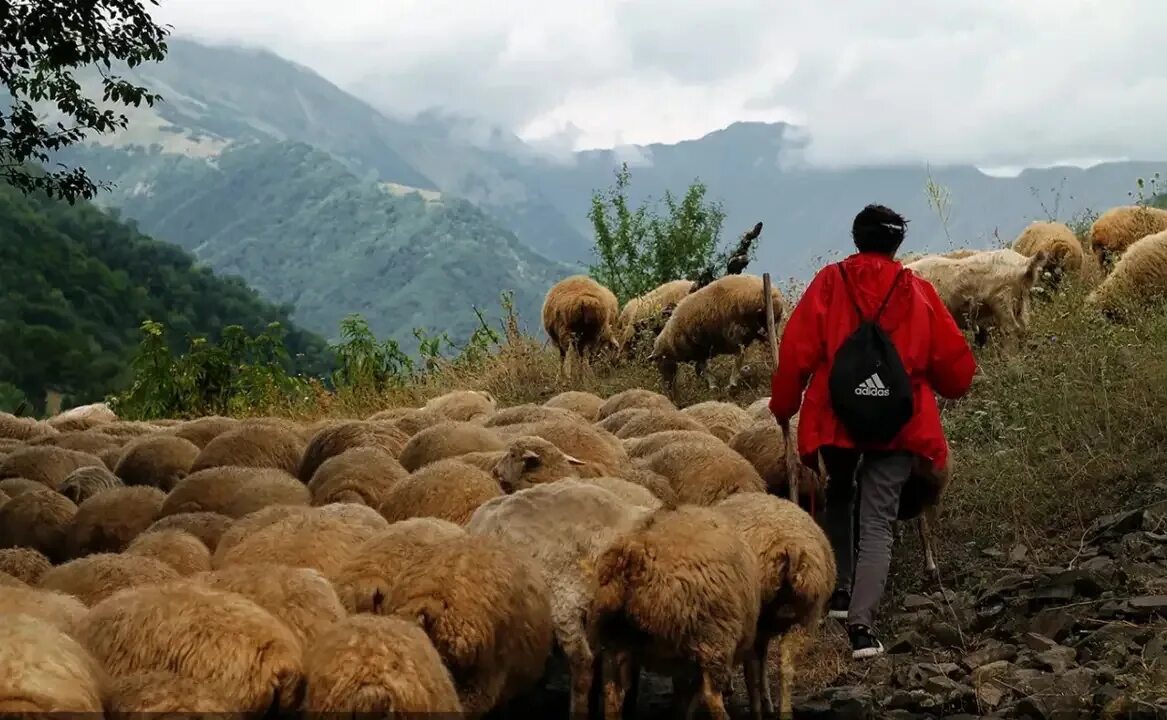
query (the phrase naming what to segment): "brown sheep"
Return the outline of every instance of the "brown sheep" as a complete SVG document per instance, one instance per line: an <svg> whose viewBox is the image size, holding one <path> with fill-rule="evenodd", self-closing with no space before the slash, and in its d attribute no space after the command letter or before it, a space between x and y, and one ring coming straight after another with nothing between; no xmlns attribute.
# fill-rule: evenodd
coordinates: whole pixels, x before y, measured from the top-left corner
<svg viewBox="0 0 1167 720"><path fill-rule="evenodd" d="M42 487L16 496L0 507L0 548L27 547L38 551L54 562L59 562L67 558L68 535L78 507L62 495Z"/></svg>
<svg viewBox="0 0 1167 720"><path fill-rule="evenodd" d="M563 478L578 477L596 477L608 474L608 468L599 467L565 453L547 440L531 436L522 436L511 441L505 455L493 468L492 475L505 493L514 493L539 484L549 483Z"/></svg>
<svg viewBox="0 0 1167 720"><path fill-rule="evenodd" d="M507 456L507 450L497 450L495 451L487 451L467 453L456 456L453 459L472 465L486 472L491 473L500 461Z"/></svg>
<svg viewBox="0 0 1167 720"><path fill-rule="evenodd" d="M487 417L496 410L497 404L495 397L487 391L475 390L457 390L445 394L428 401L423 408L440 413L451 421L467 422Z"/></svg>
<svg viewBox="0 0 1167 720"><path fill-rule="evenodd" d="M655 341L649 359L656 364L668 395L674 394L678 363L693 362L698 376L705 375L708 361L718 355L733 355L735 360L728 384L730 388L736 387L744 359L745 349L756 341L765 340L767 327L762 277L743 274L724 276L685 297L677 306ZM785 304L780 290L771 287L771 300L775 324L781 322ZM707 379L710 389L715 388L711 374Z"/></svg>
<svg viewBox="0 0 1167 720"><path fill-rule="evenodd" d="M765 396L753 402L746 410L749 415L755 420L770 420L775 417L769 408L770 396Z"/></svg>
<svg viewBox="0 0 1167 720"><path fill-rule="evenodd" d="M2 587L0 591L0 619L18 615L29 615L40 619L67 633L73 633L88 611L86 605L73 595L37 587ZM0 621L1 626L5 621Z"/></svg>
<svg viewBox="0 0 1167 720"><path fill-rule="evenodd" d="M67 545L70 557L77 558L93 553L110 552L122 552L130 542L147 528L157 519L166 496L157 488L146 486L134 486L109 489L90 497L79 505L67 534Z"/></svg>
<svg viewBox="0 0 1167 720"><path fill-rule="evenodd" d="M262 482L264 478L292 478L286 471L270 468L221 466L193 472L182 480L170 491L160 510L160 517L176 514L196 512L212 512L223 513L241 489L252 482Z"/></svg>
<svg viewBox="0 0 1167 720"><path fill-rule="evenodd" d="M105 717L109 720L136 720L146 714L152 717L199 717L209 720L216 715L225 719L233 714L222 696L206 683L160 670L140 673L115 678L109 688L107 705Z"/></svg>
<svg viewBox="0 0 1167 720"><path fill-rule="evenodd" d="M143 533L135 538L124 551L123 555L134 555L156 559L172 567L179 575L188 576L196 573L211 570L211 555L206 545L194 535L183 530L170 529Z"/></svg>
<svg viewBox="0 0 1167 720"><path fill-rule="evenodd" d="M28 583L4 572L0 572L0 588L7 587L14 587L21 588L28 587Z"/></svg>
<svg viewBox="0 0 1167 720"><path fill-rule="evenodd" d="M749 413L738 406L731 403L718 401L706 401L689 406L680 411L685 415L694 419L701 423L708 431L727 443L733 436L753 423L753 419Z"/></svg>
<svg viewBox="0 0 1167 720"><path fill-rule="evenodd" d="M643 437L658 432L673 430L686 430L704 432L708 432L705 425L677 410L651 410L630 419L625 423L614 433L617 438L624 439Z"/></svg>
<svg viewBox="0 0 1167 720"><path fill-rule="evenodd" d="M316 470L308 485L311 496L311 504L317 506L337 502L357 502L376 509L382 504L394 484L409 474L391 454L378 447L357 447L343 452L328 459Z"/></svg>
<svg viewBox="0 0 1167 720"><path fill-rule="evenodd" d="M6 717L34 717L42 713L92 713L100 716L103 711L103 688L109 682L102 668L78 642L48 622L28 615L13 615L0 622L0 713Z"/></svg>
<svg viewBox="0 0 1167 720"><path fill-rule="evenodd" d="M461 526L448 521L430 517L418 517L392 523L383 531L369 538L355 551L339 572L334 584L339 598L349 613L379 613L390 586L401 571L415 560L420 549L430 545L466 535Z"/></svg>
<svg viewBox="0 0 1167 720"><path fill-rule="evenodd" d="M234 518L238 518L270 505L306 506L311 504L311 492L304 484L284 471L272 469L255 474L236 490L222 510L223 514Z"/></svg>
<svg viewBox="0 0 1167 720"><path fill-rule="evenodd" d="M27 492L50 489L43 484L35 481L20 477L13 477L0 480L0 491L4 492L10 500L11 499Z"/></svg>
<svg viewBox="0 0 1167 720"><path fill-rule="evenodd" d="M632 388L612 395L602 404L596 415L596 421L599 422L620 411L635 408L652 410L657 409L677 409L672 400L660 393L642 388Z"/></svg>
<svg viewBox="0 0 1167 720"><path fill-rule="evenodd" d="M344 421L331 424L316 432L308 444L300 464L297 476L302 482L307 483L312 479L313 475L325 461L350 449L359 448L380 448L395 458L399 456L409 438L401 431L388 424L364 421Z"/></svg>
<svg viewBox="0 0 1167 720"><path fill-rule="evenodd" d="M526 424L548 420L564 419L586 424L588 421L573 411L532 404L525 404L498 410L483 421L483 426L489 428L500 427L519 424Z"/></svg>
<svg viewBox="0 0 1167 720"><path fill-rule="evenodd" d="M1160 303L1167 298L1167 230L1137 240L1127 248L1104 281L1090 293L1086 300L1086 306L1101 312L1111 320L1123 322L1129 319L1131 315Z"/></svg>
<svg viewBox="0 0 1167 720"><path fill-rule="evenodd" d="M554 482L577 483L599 487L615 495L625 503L650 509L656 509L665 505L663 499L647 487L621 478L603 476L605 477L581 478L565 478ZM667 487L667 481L663 481Z"/></svg>
<svg viewBox="0 0 1167 720"><path fill-rule="evenodd" d="M790 632L796 628L809 631L817 627L825 614L827 603L836 583L836 562L830 543L822 529L811 516L790 501L762 493L741 493L725 499L714 506L741 534L757 558L761 591L761 608L752 655L745 662L746 677L752 711L755 717L760 716L763 698L769 714L775 713L769 685L765 675L770 641L778 637L780 645L779 713L781 717L791 717L791 701L794 677L792 641L799 636Z"/></svg>
<svg viewBox="0 0 1167 720"><path fill-rule="evenodd" d="M642 331L649 330L653 336L659 333L672 309L696 288L696 282L689 280L675 280L660 285L652 290L629 300L624 306L619 315L621 350L627 352L630 345Z"/></svg>
<svg viewBox="0 0 1167 720"><path fill-rule="evenodd" d="M446 520L461 525L468 521L475 509L488 500L502 494L501 487L491 475L471 465L455 459L443 459L429 464L394 485L379 511L390 523L416 517L433 517Z"/></svg>
<svg viewBox="0 0 1167 720"><path fill-rule="evenodd" d="M114 470L114 474L127 486L143 485L156 487L167 493L177 482L187 475L194 460L200 453L199 447L186 439L165 435L157 435L137 439L126 445Z"/></svg>
<svg viewBox="0 0 1167 720"><path fill-rule="evenodd" d="M755 468L744 458L725 445L673 443L635 462L667 478L676 494L679 503L690 503L700 505L710 505L737 492L765 492L765 484Z"/></svg>
<svg viewBox="0 0 1167 720"><path fill-rule="evenodd" d="M479 718L532 686L543 674L553 641L549 590L540 572L529 561L503 542L493 538L467 535L421 547L414 562L404 567L392 583L381 607L381 614L400 617L421 625L454 677L466 717Z"/></svg>
<svg viewBox="0 0 1167 720"><path fill-rule="evenodd" d="M39 588L72 595L90 607L121 590L127 588L179 579L179 572L160 560L146 556L111 553L99 553L90 555L53 567L42 576Z"/></svg>
<svg viewBox="0 0 1167 720"><path fill-rule="evenodd" d="M97 455L104 465L104 467L112 472L116 468L117 464L120 460L124 447L117 446L102 451Z"/></svg>
<svg viewBox="0 0 1167 720"><path fill-rule="evenodd" d="M124 439L128 439L166 432L166 427L149 422L131 421L120 421L104 424L100 427L103 433Z"/></svg>
<svg viewBox="0 0 1167 720"><path fill-rule="evenodd" d="M501 427L497 429L499 436L509 440L523 436L539 437L550 442L566 453L599 467L614 469L626 464L629 459L620 439L611 433L599 427L570 421L553 420L535 423Z"/></svg>
<svg viewBox="0 0 1167 720"><path fill-rule="evenodd" d="M33 418L20 417L4 412L0 412L0 438L27 441L45 435L58 434L57 430L43 421L38 421Z"/></svg>
<svg viewBox="0 0 1167 720"><path fill-rule="evenodd" d="M218 590L237 593L248 598L285 624L297 637L304 648L308 647L328 626L345 617L346 613L333 587L326 578L314 569L269 563L229 567L194 575L191 579L206 587Z"/></svg>
<svg viewBox="0 0 1167 720"><path fill-rule="evenodd" d="M212 554L212 569L220 566L223 556L247 537L260 529L286 518L299 517L305 517L311 515L319 515L322 508L317 508L302 506L275 505L266 507L241 518L232 521L220 537L215 549Z"/></svg>
<svg viewBox="0 0 1167 720"><path fill-rule="evenodd" d="M77 468L88 466L105 466L101 459L91 454L50 446L27 446L0 457L0 479L20 477L40 483L50 489L56 490L64 479Z"/></svg>
<svg viewBox="0 0 1167 720"><path fill-rule="evenodd" d="M221 416L207 416L184 422L167 430L169 434L188 440L202 449L214 438L239 426L239 421L235 419Z"/></svg>
<svg viewBox="0 0 1167 720"><path fill-rule="evenodd" d="M411 437L424 430L435 425L450 421L447 417L432 408L421 408L411 410L391 423L394 427Z"/></svg>
<svg viewBox="0 0 1167 720"><path fill-rule="evenodd" d="M122 481L105 466L86 466L74 470L63 480L58 489L60 493L78 505L101 491L124 486Z"/></svg>
<svg viewBox="0 0 1167 720"><path fill-rule="evenodd" d="M1126 205L1112 208L1103 213L1094 221L1089 232L1091 250L1099 266L1105 273L1129 247L1142 238L1167 230L1167 210L1141 205Z"/></svg>
<svg viewBox="0 0 1167 720"><path fill-rule="evenodd" d="M619 352L618 328L619 304L615 294L589 277L582 275L576 275L561 280L551 287L545 296L541 312L543 328L560 353L559 372L570 377L569 356L573 351L578 354L582 363L586 366L591 355L604 346L609 346L615 351Z"/></svg>
<svg viewBox="0 0 1167 720"><path fill-rule="evenodd" d="M164 530L176 529L185 531L195 536L213 553L217 547L220 539L227 529L233 522L233 518L220 513L210 512L193 512L169 515L161 517L146 529L143 534Z"/></svg>
<svg viewBox="0 0 1167 720"><path fill-rule="evenodd" d="M367 417L366 420L373 422L387 422L392 423L399 419L408 415L416 410L416 408L408 407L394 407L381 410Z"/></svg>
<svg viewBox="0 0 1167 720"><path fill-rule="evenodd" d="M130 676L164 669L209 687L234 712L261 713L269 709L289 711L297 708L303 691L302 646L288 627L250 600L238 594L206 588L189 581L138 587L115 595L92 607L77 637L114 676Z"/></svg>
<svg viewBox="0 0 1167 720"><path fill-rule="evenodd" d="M431 717L462 717L463 711L451 674L425 633L415 625L397 618L360 615L345 618L331 627L305 650L305 673L307 689L303 710L307 720L325 720L339 715L357 717L369 714L406 720L424 720Z"/></svg>
<svg viewBox="0 0 1167 720"><path fill-rule="evenodd" d="M676 412L675 408L665 409L656 409L638 408L627 408L616 412L595 423L594 426L613 434L618 433L625 425L633 420L649 416L659 412L667 412L671 411Z"/></svg>
<svg viewBox="0 0 1167 720"><path fill-rule="evenodd" d="M504 449L505 443L495 432L478 424L464 421L447 421L427 428L414 435L405 446L399 457L399 462L408 472L413 472L430 463L470 452L499 450Z"/></svg>
<svg viewBox="0 0 1167 720"><path fill-rule="evenodd" d="M1041 271L1050 273L1055 288L1063 275L1080 275L1084 268L1085 253L1082 244L1072 230L1063 223L1036 221L1025 228L1014 241L1012 249L1022 255L1031 257L1041 250L1047 252L1047 262Z"/></svg>
<svg viewBox="0 0 1167 720"><path fill-rule="evenodd" d="M631 657L642 659L650 670L662 663L696 664L696 688L687 681L688 672L673 671L675 700L681 708L692 706L698 692L713 718L729 720L722 695L729 689L733 668L747 659L754 645L760 609L760 573L755 555L738 531L717 510L686 505L675 510L659 510L644 517L630 530L619 535L598 558L596 565L597 585L588 617L588 642L606 648L611 671L605 673L606 717L618 717L630 677Z"/></svg>
<svg viewBox="0 0 1167 720"><path fill-rule="evenodd" d="M679 443L689 445L708 445L715 448L728 447L727 443L703 429L701 430L669 430L652 433L643 437L635 438L628 438L625 442L626 451L631 459L638 459L646 457L670 445Z"/></svg>
<svg viewBox="0 0 1167 720"><path fill-rule="evenodd" d="M250 531L234 544L228 543L225 535L212 559L212 565L216 570L234 566L276 563L294 567L312 568L331 580L358 546L378 531L367 525L357 524L342 516L331 516L318 509L308 508L301 510Z"/></svg>
<svg viewBox="0 0 1167 720"><path fill-rule="evenodd" d="M255 422L245 423L214 438L202 449L190 467L190 473L214 467L231 466L281 469L295 476L307 443L301 435L290 429L273 424Z"/></svg>
<svg viewBox="0 0 1167 720"><path fill-rule="evenodd" d="M28 446L52 446L86 453L100 457L105 451L121 449L123 443L123 439L93 431L72 431L41 436L28 442Z"/></svg>
<svg viewBox="0 0 1167 720"><path fill-rule="evenodd" d="M769 493L782 497L789 497L789 480L786 459L786 442L782 432L772 416L771 419L758 421L736 435L729 441L729 446L752 464L761 476ZM817 503L816 507L822 507L825 500L825 479L822 475L808 471L799 473L798 482L799 504L804 507L810 507L812 503ZM793 420L790 425L792 437L796 437L797 425ZM806 482L813 477L814 483Z"/></svg>
<svg viewBox="0 0 1167 720"><path fill-rule="evenodd" d="M598 418L599 411L605 401L597 395L587 392L570 390L559 393L544 403L544 407L566 410L576 413L590 422L595 422Z"/></svg>
<svg viewBox="0 0 1167 720"><path fill-rule="evenodd" d="M52 563L47 556L37 550L26 547L12 547L0 549L0 571L17 578L30 585L36 585L45 572L52 567Z"/></svg>

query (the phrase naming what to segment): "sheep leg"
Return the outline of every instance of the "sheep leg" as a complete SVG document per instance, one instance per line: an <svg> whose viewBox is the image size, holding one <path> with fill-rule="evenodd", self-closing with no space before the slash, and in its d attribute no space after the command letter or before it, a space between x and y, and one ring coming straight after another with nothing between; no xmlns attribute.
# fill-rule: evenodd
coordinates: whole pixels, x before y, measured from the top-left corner
<svg viewBox="0 0 1167 720"><path fill-rule="evenodd" d="M750 710L750 716L752 720L762 720L762 696L761 685L765 683L760 679L763 674L756 652L752 648L744 660L743 665L747 697Z"/></svg>
<svg viewBox="0 0 1167 720"><path fill-rule="evenodd" d="M719 683L715 683L709 670L702 669L700 676L700 684L699 695L702 699L711 716L715 720L731 720L725 705L722 690Z"/></svg>
<svg viewBox="0 0 1167 720"><path fill-rule="evenodd" d="M744 349L740 349L736 355L727 387L727 389L732 389L737 386L742 367L744 363L745 356Z"/></svg>
<svg viewBox="0 0 1167 720"><path fill-rule="evenodd" d="M922 544L924 549L925 561L925 567L928 572L935 572L937 568L931 536L931 527L936 525L937 515L934 507L926 508L917 519L917 526Z"/></svg>
<svg viewBox="0 0 1167 720"><path fill-rule="evenodd" d="M779 639L779 657L778 662L779 668L779 715L782 720L793 718L792 699L793 695L794 677L793 655L801 643L801 635L797 632L787 632Z"/></svg>
<svg viewBox="0 0 1167 720"><path fill-rule="evenodd" d="M604 684L605 720L621 720L625 702L625 696L629 686L632 666L630 652L625 650L613 650L603 652L604 662Z"/></svg>
<svg viewBox="0 0 1167 720"><path fill-rule="evenodd" d="M627 690L622 708L623 717L628 718L636 718L637 714L637 704L639 696L641 674L640 669L640 665L635 656L630 655L628 661L629 671L629 682L627 686Z"/></svg>
<svg viewBox="0 0 1167 720"><path fill-rule="evenodd" d="M756 638L751 653L750 661L754 663L756 669L758 688L760 692L760 706L756 712L753 707L754 700L751 696L751 712L761 713L764 707L765 715L769 716L774 714L774 705L767 670L767 662L771 638L767 635L759 633ZM747 686L749 680L747 674Z"/></svg>
<svg viewBox="0 0 1167 720"><path fill-rule="evenodd" d="M589 652L572 655L569 660L571 691L569 701L569 719L574 720L586 720L590 717L589 712L589 699L594 679L594 656Z"/></svg>

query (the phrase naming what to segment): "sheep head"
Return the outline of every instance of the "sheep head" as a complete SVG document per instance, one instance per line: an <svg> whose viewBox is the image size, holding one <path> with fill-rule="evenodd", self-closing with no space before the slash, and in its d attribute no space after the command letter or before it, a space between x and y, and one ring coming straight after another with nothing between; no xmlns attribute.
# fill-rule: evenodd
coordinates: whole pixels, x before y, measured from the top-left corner
<svg viewBox="0 0 1167 720"><path fill-rule="evenodd" d="M579 476L579 469L585 462L564 452L548 441L534 436L524 436L515 439L508 448L505 456L497 463L492 471L492 475L505 493L514 493L537 484L552 482L562 478Z"/></svg>

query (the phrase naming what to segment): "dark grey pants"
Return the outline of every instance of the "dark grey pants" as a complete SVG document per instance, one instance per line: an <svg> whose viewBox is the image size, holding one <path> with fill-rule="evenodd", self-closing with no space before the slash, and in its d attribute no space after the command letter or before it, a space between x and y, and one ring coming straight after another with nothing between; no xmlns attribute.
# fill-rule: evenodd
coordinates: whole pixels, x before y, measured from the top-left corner
<svg viewBox="0 0 1167 720"><path fill-rule="evenodd" d="M911 472L914 457L908 452L869 452L862 454L853 450L825 447L821 452L828 477L823 525L836 556L838 589L850 589L851 597L847 623L873 627L875 613L885 588L889 568L892 539L892 524L896 520L901 492ZM857 524L854 509L856 490L859 502ZM856 533L858 537L858 559L854 558Z"/></svg>

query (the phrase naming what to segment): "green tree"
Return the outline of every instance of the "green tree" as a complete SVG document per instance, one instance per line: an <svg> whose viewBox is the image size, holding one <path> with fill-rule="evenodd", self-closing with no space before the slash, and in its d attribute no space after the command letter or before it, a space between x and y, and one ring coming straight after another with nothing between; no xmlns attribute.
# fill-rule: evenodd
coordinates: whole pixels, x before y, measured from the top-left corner
<svg viewBox="0 0 1167 720"><path fill-rule="evenodd" d="M717 249L725 213L720 202L706 200L707 187L696 179L678 201L671 192L665 191L663 213L647 201L633 210L627 196L631 176L625 162L616 173L616 184L602 192L593 192L591 208L588 215L595 233L594 252L599 262L589 268L591 276L614 292L622 303L669 281L686 278L696 279L720 261L727 253L718 254Z"/></svg>
<svg viewBox="0 0 1167 720"><path fill-rule="evenodd" d="M0 4L0 76L10 103L0 104L0 177L26 192L37 189L72 202L79 198L92 199L100 185L91 180L82 167L42 171L29 162L49 163L51 153L83 140L89 131L103 133L128 126L126 115L100 108L95 100L86 96L73 72L94 66L100 74L103 93L100 102L139 106L144 102L151 106L160 97L110 72L112 61L122 61L132 68L145 61L164 59L169 26L156 25L141 0L3 0ZM53 104L60 117L49 120L38 115L37 104ZM158 0L144 0L154 6Z"/></svg>

